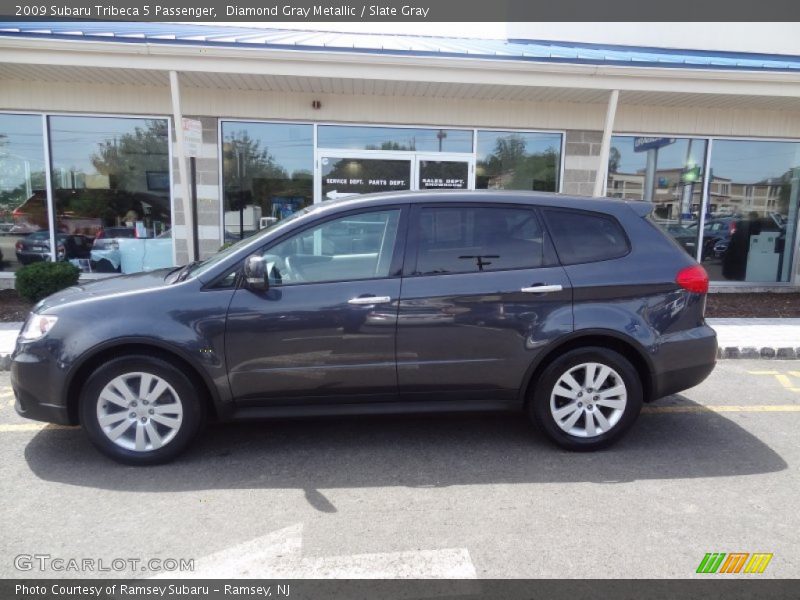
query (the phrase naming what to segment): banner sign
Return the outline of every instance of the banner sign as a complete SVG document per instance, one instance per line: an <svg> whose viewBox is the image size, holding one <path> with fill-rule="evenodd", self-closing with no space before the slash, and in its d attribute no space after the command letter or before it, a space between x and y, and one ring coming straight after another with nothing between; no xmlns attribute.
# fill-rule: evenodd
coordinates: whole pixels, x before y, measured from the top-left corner
<svg viewBox="0 0 800 600"><path fill-rule="evenodd" d="M666 138L644 137L634 137L634 152L642 152L653 149L657 149L675 143L676 138Z"/></svg>
<svg viewBox="0 0 800 600"><path fill-rule="evenodd" d="M642 2L638 0L616 0L612 2L598 2L591 0L563 0L556 2L544 0L418 0L286 0L279 2L255 0L194 0L187 2L172 1L122 0L101 3L96 0L63 0L56 3L47 3L28 0L0 0L0 17L25 21L46 20L186 21L225 22L240 21L244 24L254 21L286 22L359 21L386 22L418 21L441 22L525 22L561 21L604 22L675 21L782 22L800 21L800 3L795 0L761 0L756 4L742 0L728 0L722 10L719 2L698 2L694 0L673 0L669 2Z"/></svg>

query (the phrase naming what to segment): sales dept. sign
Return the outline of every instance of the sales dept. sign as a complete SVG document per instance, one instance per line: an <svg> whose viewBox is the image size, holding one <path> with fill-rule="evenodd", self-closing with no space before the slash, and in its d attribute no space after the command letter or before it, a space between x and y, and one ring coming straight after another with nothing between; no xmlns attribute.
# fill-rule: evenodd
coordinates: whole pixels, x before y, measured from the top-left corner
<svg viewBox="0 0 800 600"><path fill-rule="evenodd" d="M183 126L184 152L187 157L199 157L201 153L202 137L202 123L198 120L183 118Z"/></svg>
<svg viewBox="0 0 800 600"><path fill-rule="evenodd" d="M634 137L634 152L642 152L653 149L657 149L675 143L676 138L639 137Z"/></svg>

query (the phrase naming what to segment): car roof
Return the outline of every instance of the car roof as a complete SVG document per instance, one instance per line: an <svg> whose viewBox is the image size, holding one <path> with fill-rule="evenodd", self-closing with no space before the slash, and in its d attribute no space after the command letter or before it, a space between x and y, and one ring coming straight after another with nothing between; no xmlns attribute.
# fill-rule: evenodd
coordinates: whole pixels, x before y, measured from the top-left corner
<svg viewBox="0 0 800 600"><path fill-rule="evenodd" d="M434 191L404 191L369 194L324 201L319 206L320 211L329 208L337 210L389 204L406 203L416 204L421 203L475 202L535 204L541 206L608 212L616 212L623 206L641 205L633 209L643 216L650 211L650 203L631 201L613 198L577 196L546 192L498 190L438 190Z"/></svg>

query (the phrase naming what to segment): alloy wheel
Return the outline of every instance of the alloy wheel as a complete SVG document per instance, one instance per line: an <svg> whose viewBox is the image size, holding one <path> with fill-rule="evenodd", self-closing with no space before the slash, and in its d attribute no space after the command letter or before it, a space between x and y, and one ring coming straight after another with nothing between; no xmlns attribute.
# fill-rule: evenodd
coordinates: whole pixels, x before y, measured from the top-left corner
<svg viewBox="0 0 800 600"><path fill-rule="evenodd" d="M97 419L103 433L116 445L127 450L145 453L162 447L174 439L180 429L183 419L183 407L180 397L172 386L164 379L151 373L141 372L131 372L116 377L107 383L100 393L97 402Z"/></svg>
<svg viewBox="0 0 800 600"><path fill-rule="evenodd" d="M627 403L627 391L624 381L617 371L605 364L594 362L586 362L569 368L557 381L552 390L550 400L550 408L553 419L562 430L571 435L584 438L592 438L607 433L618 423L624 414Z"/></svg>

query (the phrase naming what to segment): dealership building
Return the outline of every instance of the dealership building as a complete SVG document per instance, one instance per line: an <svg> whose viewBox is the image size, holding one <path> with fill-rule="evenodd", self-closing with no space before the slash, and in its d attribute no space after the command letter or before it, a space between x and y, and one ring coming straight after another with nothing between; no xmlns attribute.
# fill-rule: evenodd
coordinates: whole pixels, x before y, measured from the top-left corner
<svg viewBox="0 0 800 600"><path fill-rule="evenodd" d="M32 260L69 260L81 268L86 279L186 263L198 249L200 259L311 204L355 194L396 190L510 189L625 198L654 203L652 218L706 266L716 289L790 289L800 285L797 231L800 199L800 56L515 39L499 40L150 23L5 23L0 26L0 287L13 285L13 271Z"/></svg>

